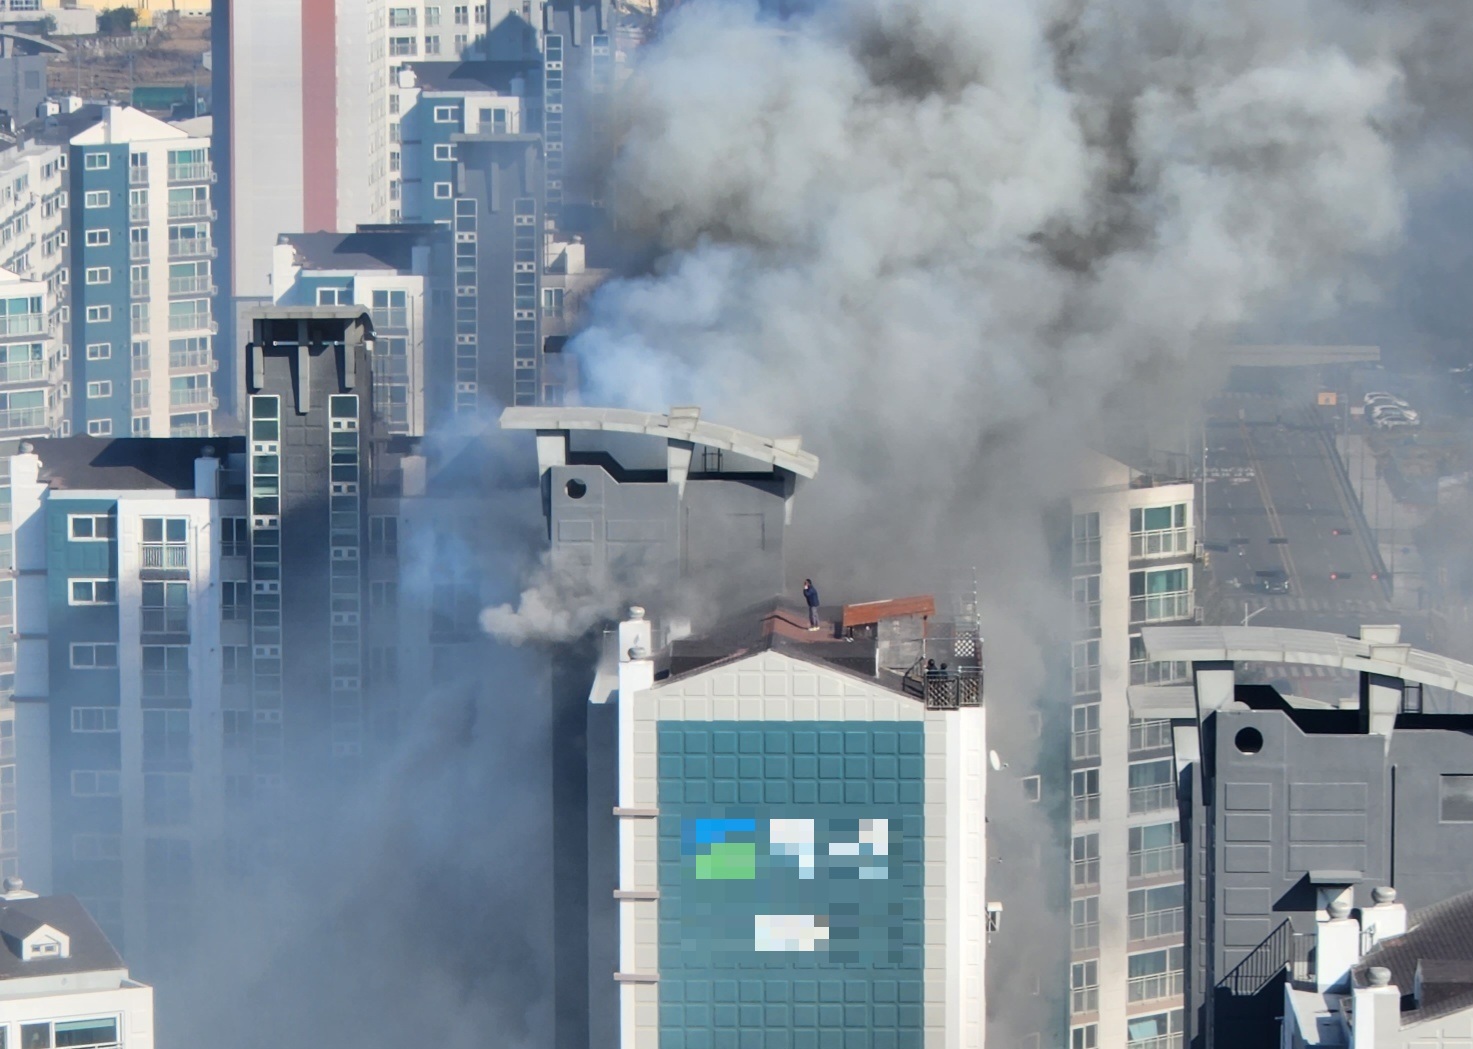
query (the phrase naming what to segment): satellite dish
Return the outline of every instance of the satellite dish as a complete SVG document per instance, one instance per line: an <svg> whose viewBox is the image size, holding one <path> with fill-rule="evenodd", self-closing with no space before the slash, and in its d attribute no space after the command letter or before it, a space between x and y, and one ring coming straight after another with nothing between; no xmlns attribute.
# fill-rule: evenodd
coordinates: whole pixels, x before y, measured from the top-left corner
<svg viewBox="0 0 1473 1049"><path fill-rule="evenodd" d="M997 752L994 750L989 751L989 759L991 766L994 771L998 771L1004 767Z"/></svg>

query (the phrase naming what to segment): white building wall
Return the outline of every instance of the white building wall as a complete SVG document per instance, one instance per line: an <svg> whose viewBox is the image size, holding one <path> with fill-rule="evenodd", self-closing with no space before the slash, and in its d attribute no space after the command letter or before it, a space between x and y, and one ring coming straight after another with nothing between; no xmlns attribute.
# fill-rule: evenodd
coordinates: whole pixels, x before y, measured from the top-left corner
<svg viewBox="0 0 1473 1049"><path fill-rule="evenodd" d="M58 988L49 993L32 991L29 995L17 986L16 992L0 997L0 1030L4 1031L7 1045L22 1046L21 1025L45 1021L55 1022L116 1016L119 1020L119 1049L154 1049L153 988L124 979L123 986L84 990ZM84 974L75 981L86 980L94 974ZM28 984L44 982L27 980L12 982Z"/></svg>
<svg viewBox="0 0 1473 1049"><path fill-rule="evenodd" d="M16 573L15 630L16 637L15 716L17 783L18 856L29 882L41 893L52 889L50 710L46 700L49 695L48 602L46 590L46 541L43 502L47 489L38 479L40 458L32 453L14 455L10 460L13 538Z"/></svg>

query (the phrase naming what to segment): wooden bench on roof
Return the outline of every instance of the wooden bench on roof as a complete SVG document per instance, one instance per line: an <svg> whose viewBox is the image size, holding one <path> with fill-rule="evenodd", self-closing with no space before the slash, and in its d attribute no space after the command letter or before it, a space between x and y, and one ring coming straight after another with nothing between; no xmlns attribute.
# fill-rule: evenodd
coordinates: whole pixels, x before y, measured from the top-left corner
<svg viewBox="0 0 1473 1049"><path fill-rule="evenodd" d="M936 614L935 599L930 594L895 599L875 601L845 605L842 611L841 628L846 630L861 626L874 625L884 620L916 616L928 619Z"/></svg>

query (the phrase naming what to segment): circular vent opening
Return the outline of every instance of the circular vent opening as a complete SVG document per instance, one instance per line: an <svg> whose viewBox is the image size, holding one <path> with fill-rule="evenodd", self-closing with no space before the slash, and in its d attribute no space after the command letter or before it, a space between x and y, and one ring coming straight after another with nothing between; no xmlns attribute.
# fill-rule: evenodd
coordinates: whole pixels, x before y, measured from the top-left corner
<svg viewBox="0 0 1473 1049"><path fill-rule="evenodd" d="M1245 754L1255 754L1261 751L1264 741L1261 732L1255 728L1245 727L1237 732L1234 738L1236 749Z"/></svg>
<svg viewBox="0 0 1473 1049"><path fill-rule="evenodd" d="M573 499L581 499L587 494L587 485L582 481L575 478L568 481L565 486L565 490L568 496Z"/></svg>

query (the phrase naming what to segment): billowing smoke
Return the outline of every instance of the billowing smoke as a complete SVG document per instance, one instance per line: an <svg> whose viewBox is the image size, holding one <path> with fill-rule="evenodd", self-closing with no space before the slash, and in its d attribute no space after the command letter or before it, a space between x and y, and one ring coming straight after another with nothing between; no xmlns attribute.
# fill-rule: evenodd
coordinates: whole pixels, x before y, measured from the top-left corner
<svg viewBox="0 0 1473 1049"><path fill-rule="evenodd" d="M1051 578L1045 514L1080 483L1081 450L1174 443L1225 367L1220 350L1271 318L1326 318L1374 292L1370 266L1399 243L1409 174L1434 175L1447 154L1426 144L1454 126L1445 92L1461 82L1432 17L1352 3L1122 0L825 0L779 18L753 2L694 0L668 17L620 96L611 199L621 228L654 244L649 272L605 285L575 346L585 372L584 400L652 409L698 403L710 417L771 434L801 433L824 466L801 500L787 563L840 597L870 597L943 584L976 565L986 632L1007 642L990 659L991 711L1003 717L1029 710L1069 624Z"/></svg>

